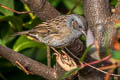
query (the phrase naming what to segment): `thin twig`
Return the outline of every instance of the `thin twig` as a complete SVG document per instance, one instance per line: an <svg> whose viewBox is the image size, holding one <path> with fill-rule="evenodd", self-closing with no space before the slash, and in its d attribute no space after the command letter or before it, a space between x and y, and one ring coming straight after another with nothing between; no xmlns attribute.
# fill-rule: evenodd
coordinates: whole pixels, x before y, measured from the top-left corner
<svg viewBox="0 0 120 80"><path fill-rule="evenodd" d="M51 47L52 50L56 52L55 53L61 54L55 49L56 48Z"/></svg>
<svg viewBox="0 0 120 80"><path fill-rule="evenodd" d="M28 75L30 74L30 72L26 70L24 66L21 65L23 64L20 64L17 60L15 63Z"/></svg>
<svg viewBox="0 0 120 80"><path fill-rule="evenodd" d="M114 69L112 69L107 72L110 73L105 75L105 79L103 80L109 80L110 76L109 74L113 73Z"/></svg>
<svg viewBox="0 0 120 80"><path fill-rule="evenodd" d="M93 66L89 64L84 62L84 64L86 64L90 67L97 70L98 71L104 73L104 74L108 74L112 76L120 77L120 75L108 73L108 72L101 70L100 69Z"/></svg>
<svg viewBox="0 0 120 80"><path fill-rule="evenodd" d="M115 68L117 67L114 63L113 65L101 67L98 69L105 70Z"/></svg>
<svg viewBox="0 0 120 80"><path fill-rule="evenodd" d="M76 56L66 47L64 48L75 58L79 61L80 59Z"/></svg>
<svg viewBox="0 0 120 80"><path fill-rule="evenodd" d="M21 14L32 13L32 11L17 11L7 7L1 4L0 3L0 7L4 8L13 12L18 13L16 14Z"/></svg>
<svg viewBox="0 0 120 80"><path fill-rule="evenodd" d="M70 14L75 10L73 9L77 8L78 4L79 6L80 0L77 0L75 5L74 6L67 14Z"/></svg>
<svg viewBox="0 0 120 80"><path fill-rule="evenodd" d="M99 61L97 61L89 63L83 62L82 66L85 67L89 66L90 67L96 70L105 74L110 74L108 75L120 77L120 75L114 74L109 73L100 69L93 66L90 64L95 64L109 59L111 56L111 55L108 56ZM55 48L51 47L56 53L59 53ZM81 68L81 65L80 66ZM78 67L79 67L79 66L78 65Z"/></svg>
<svg viewBox="0 0 120 80"><path fill-rule="evenodd" d="M111 58L111 55L110 55L108 56L107 56L104 58L97 61L94 61L87 64L93 65L91 64L96 64L102 62ZM70 50L65 47L66 50L75 58L79 61L80 59L71 52ZM85 63L84 66L86 66Z"/></svg>
<svg viewBox="0 0 120 80"><path fill-rule="evenodd" d="M51 67L51 57L50 52L50 48L51 47L47 46L47 61L48 67Z"/></svg>
<svg viewBox="0 0 120 80"><path fill-rule="evenodd" d="M108 56L107 56L104 58L97 61L94 61L87 64L93 65L91 64L96 64L107 60L111 58L111 55L110 55ZM85 64L84 66L86 66Z"/></svg>

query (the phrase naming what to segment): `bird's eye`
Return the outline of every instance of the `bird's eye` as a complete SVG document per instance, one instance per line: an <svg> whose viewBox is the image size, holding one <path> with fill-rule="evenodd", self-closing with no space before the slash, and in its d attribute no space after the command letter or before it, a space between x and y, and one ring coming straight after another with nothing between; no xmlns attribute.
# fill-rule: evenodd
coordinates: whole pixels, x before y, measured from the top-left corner
<svg viewBox="0 0 120 80"><path fill-rule="evenodd" d="M82 29L82 26L78 25L80 29L81 27Z"/></svg>
<svg viewBox="0 0 120 80"><path fill-rule="evenodd" d="M79 29L79 27L81 27L78 23L77 21L72 21L72 27L75 29Z"/></svg>

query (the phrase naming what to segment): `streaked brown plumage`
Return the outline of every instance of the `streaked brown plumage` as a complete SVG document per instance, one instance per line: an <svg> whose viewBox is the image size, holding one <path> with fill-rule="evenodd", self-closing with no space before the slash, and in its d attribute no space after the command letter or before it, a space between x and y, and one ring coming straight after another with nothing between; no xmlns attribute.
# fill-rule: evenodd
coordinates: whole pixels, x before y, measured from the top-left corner
<svg viewBox="0 0 120 80"><path fill-rule="evenodd" d="M72 15L62 15L55 18L42 23L42 24L37 25L36 27L30 30L21 32L19 32L15 35L19 35L23 34L29 36L33 38L39 42L45 43L46 45L56 47L64 47L72 43L75 39L79 37L83 34L85 34L86 28L87 28L86 23L86 22L82 16L79 16L75 14L70 14Z"/></svg>

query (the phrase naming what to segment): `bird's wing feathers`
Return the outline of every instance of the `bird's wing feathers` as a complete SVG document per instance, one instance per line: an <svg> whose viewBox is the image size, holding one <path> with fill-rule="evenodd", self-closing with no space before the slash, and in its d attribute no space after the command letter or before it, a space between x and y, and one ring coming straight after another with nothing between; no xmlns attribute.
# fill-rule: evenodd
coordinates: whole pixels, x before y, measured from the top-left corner
<svg viewBox="0 0 120 80"><path fill-rule="evenodd" d="M63 24L61 24L61 20L64 24L65 21L65 17L63 16L59 16L61 17L57 17L55 18L42 23L43 24L40 24L34 28L33 27L33 32L37 32L44 35L45 34L49 35L50 34L56 34L60 32L60 30L64 27L62 26Z"/></svg>
<svg viewBox="0 0 120 80"><path fill-rule="evenodd" d="M58 33L60 31L58 29L54 28L55 26L55 24L51 24L45 23L47 24L43 23L45 24L40 24L34 28L33 28L32 32L34 32L39 33L42 37L42 35L46 35L46 36L50 34ZM31 32L31 31L30 30L30 32Z"/></svg>
<svg viewBox="0 0 120 80"><path fill-rule="evenodd" d="M25 35L33 37L30 35L36 36L34 35L39 34L39 36L44 37L48 36L50 34L58 34L63 27L64 26L61 26L65 24L66 17L64 16L59 16L55 18L42 23L42 24L37 25L37 26L30 30L21 32L17 32L16 35L20 35L24 34ZM63 23L64 24L62 24L62 23Z"/></svg>

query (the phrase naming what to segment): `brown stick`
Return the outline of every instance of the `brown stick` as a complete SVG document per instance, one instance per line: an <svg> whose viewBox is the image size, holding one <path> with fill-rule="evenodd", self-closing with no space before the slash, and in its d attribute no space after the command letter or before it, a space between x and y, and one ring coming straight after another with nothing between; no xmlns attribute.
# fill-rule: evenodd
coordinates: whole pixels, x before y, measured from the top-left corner
<svg viewBox="0 0 120 80"><path fill-rule="evenodd" d="M1 4L0 3L0 7L4 8L13 12L17 13L18 14L22 14L31 13L33 11L17 11L7 7Z"/></svg>
<svg viewBox="0 0 120 80"><path fill-rule="evenodd" d="M51 67L51 57L50 52L50 48L51 47L47 46L47 61L48 67Z"/></svg>
<svg viewBox="0 0 120 80"><path fill-rule="evenodd" d="M55 8L51 6L49 2L46 0L20 0L23 2L27 4L30 8L33 13L35 13L36 16L43 20L46 20L54 18L60 15L60 14Z"/></svg>
<svg viewBox="0 0 120 80"><path fill-rule="evenodd" d="M30 73L30 72L25 69L24 66L22 66L17 60L16 63L28 76Z"/></svg>
<svg viewBox="0 0 120 80"><path fill-rule="evenodd" d="M50 68L45 65L40 63L25 56L10 49L6 47L4 47L0 45L0 56L1 56L5 58L11 62L11 63L16 64L16 60L17 61L28 71L36 75L42 76L43 77L49 80L56 80L56 74L54 70L55 69Z"/></svg>

